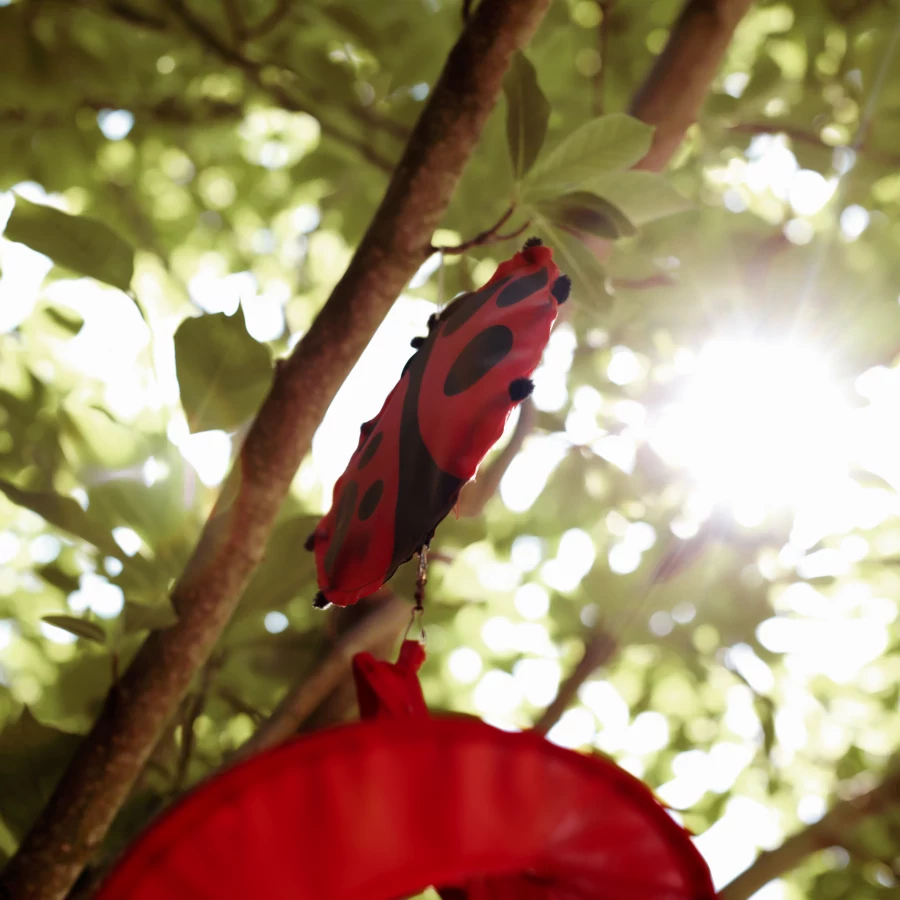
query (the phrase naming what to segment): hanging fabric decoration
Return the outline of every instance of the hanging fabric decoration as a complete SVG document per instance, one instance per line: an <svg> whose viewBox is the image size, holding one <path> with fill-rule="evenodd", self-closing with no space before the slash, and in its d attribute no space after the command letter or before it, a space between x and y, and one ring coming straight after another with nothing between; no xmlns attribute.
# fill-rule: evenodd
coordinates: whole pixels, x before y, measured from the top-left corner
<svg viewBox="0 0 900 900"><path fill-rule="evenodd" d="M477 292L463 294L429 320L429 334L412 342L417 349L376 417L362 425L358 446L334 488L332 506L305 543L315 554L319 589L315 606L350 605L381 587L402 563L429 543L435 529L456 503L462 486L474 476L480 462L500 437L511 411L533 391L530 377L540 361L560 304L568 298L570 279L560 275L551 250L533 238L513 258L501 264L489 282Z"/></svg>
<svg viewBox="0 0 900 900"><path fill-rule="evenodd" d="M708 868L686 834L641 782L608 760L559 748L534 733L508 733L466 717L429 717L415 674L425 655L413 642L406 642L396 665L358 656L354 668L364 713L373 719L299 738L259 755L202 784L158 820L128 852L100 890L95 900L341 900L400 900L436 883L447 900L715 900Z"/></svg>

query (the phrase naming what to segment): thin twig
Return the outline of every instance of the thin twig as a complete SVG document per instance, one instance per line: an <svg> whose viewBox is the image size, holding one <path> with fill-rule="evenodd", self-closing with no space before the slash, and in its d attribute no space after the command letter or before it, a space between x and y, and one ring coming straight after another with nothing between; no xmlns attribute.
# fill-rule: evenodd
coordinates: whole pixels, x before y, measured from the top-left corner
<svg viewBox="0 0 900 900"><path fill-rule="evenodd" d="M834 846L842 846L849 838L849 832L866 819L900 805L900 772L893 772L874 788L858 797L838 802L821 819L789 837L776 849L762 852L754 863L721 890L718 896L719 900L746 900L770 882L795 868L808 857L818 851Z"/></svg>
<svg viewBox="0 0 900 900"><path fill-rule="evenodd" d="M593 112L595 116L603 116L605 109L605 76L608 68L609 28L609 22L615 0L602 0L599 4L601 19L597 27L597 47L600 59L599 66L593 80Z"/></svg>
<svg viewBox="0 0 900 900"><path fill-rule="evenodd" d="M368 140L352 135L324 119L322 115L313 111L277 83L269 83L261 76L264 65L251 60L224 42L200 19L193 14L182 0L165 0L167 6L179 19L195 38L220 57L222 61L244 72L251 82L278 102L281 107L290 111L307 113L317 119L322 134L346 145L360 153L364 159L387 174L393 171L393 163L374 150Z"/></svg>
<svg viewBox="0 0 900 900"><path fill-rule="evenodd" d="M559 720L576 696L581 686L596 670L610 661L618 648L618 643L615 637L602 628L598 628L587 641L582 657L570 676L561 686L556 696L534 726L534 730L540 734L547 734Z"/></svg>
<svg viewBox="0 0 900 900"><path fill-rule="evenodd" d="M454 246L440 246L430 245L426 254L441 253L445 255L455 255L464 253L473 248L479 246L501 242L515 238L522 234L530 224L530 219L514 231L506 234L499 234L499 230L509 219L515 211L515 204L512 204L491 227L481 232L469 240Z"/></svg>
<svg viewBox="0 0 900 900"><path fill-rule="evenodd" d="M386 638L399 633L409 614L409 605L392 593L353 628L338 639L327 655L312 673L304 675L288 692L270 716L249 740L237 750L232 759L236 761L246 758L254 753L282 742L293 735L350 670L350 661L355 654L368 650Z"/></svg>
<svg viewBox="0 0 900 900"><path fill-rule="evenodd" d="M219 666L219 660L211 660L203 667L200 683L196 692L187 705L181 731L181 744L178 763L172 786L173 795L181 793L185 785L193 753L195 738L195 728L196 722L205 707L214 674Z"/></svg>
<svg viewBox="0 0 900 900"><path fill-rule="evenodd" d="M291 7L291 0L275 0L270 11L255 26L245 27L245 37L248 39L258 39L263 37L270 31L276 27L289 15Z"/></svg>

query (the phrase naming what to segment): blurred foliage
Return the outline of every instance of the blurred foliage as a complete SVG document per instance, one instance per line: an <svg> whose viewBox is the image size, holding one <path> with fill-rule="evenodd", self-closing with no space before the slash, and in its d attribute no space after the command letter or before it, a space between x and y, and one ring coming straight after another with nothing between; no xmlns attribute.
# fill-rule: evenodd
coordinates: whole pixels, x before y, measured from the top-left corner
<svg viewBox="0 0 900 900"><path fill-rule="evenodd" d="M430 705L524 728L539 716L598 628L617 638L619 654L583 686L550 738L611 755L656 788L696 834L722 882L840 798L875 785L900 747L900 537L897 469L866 455L839 485L823 484L815 511L776 506L753 520L698 494L698 474L665 463L644 427L684 386L684 361L717 334L798 335L825 349L842 396L860 413L890 423L896 400L900 275L900 62L895 53L896 4L885 0L762 2L742 22L703 112L664 176L626 170L644 155L653 131L623 113L665 42L678 0L556 0L526 56L519 57L434 243L451 245L479 234L513 205L508 231L524 224L550 244L576 288L537 375L538 426L480 519L446 521L435 538L427 614L429 658L422 675ZM461 24L458 1L276 0L25 0L0 2L0 186L6 230L0 245L0 807L0 859L11 852L120 671L148 632L174 620L167 593L190 553L243 432L270 383L273 365L304 333L350 259ZM112 854L178 793L220 765L332 641L345 613L313 614L314 568L301 543L328 502L324 462L350 457L350 443L304 461L265 556L230 626L119 818L105 849ZM862 899L895 896L900 875L900 818L888 811L805 862L766 898ZM513 246L500 242L427 264L398 303L425 329L415 299L439 303L484 281ZM618 239L605 263L589 250L594 237ZM412 573L402 569L391 586L411 597Z"/></svg>

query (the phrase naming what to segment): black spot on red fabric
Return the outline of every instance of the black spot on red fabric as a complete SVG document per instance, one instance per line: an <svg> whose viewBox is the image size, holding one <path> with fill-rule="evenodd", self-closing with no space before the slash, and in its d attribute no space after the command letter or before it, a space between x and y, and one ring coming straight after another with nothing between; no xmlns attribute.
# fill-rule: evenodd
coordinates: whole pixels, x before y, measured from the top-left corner
<svg viewBox="0 0 900 900"><path fill-rule="evenodd" d="M548 272L546 268L542 268L533 274L521 277L515 280L501 291L497 299L497 306L502 308L511 306L529 297L536 291L546 286L548 279Z"/></svg>
<svg viewBox="0 0 900 900"><path fill-rule="evenodd" d="M523 250L533 247L540 246L542 245L542 241L539 237L533 236L526 240L523 247Z"/></svg>
<svg viewBox="0 0 900 900"><path fill-rule="evenodd" d="M315 547L316 536L316 532L314 530L307 538L304 544L304 549L309 552L313 551Z"/></svg>
<svg viewBox="0 0 900 900"><path fill-rule="evenodd" d="M571 280L568 276L562 275L555 282L550 292L556 300L558 304L562 304L568 299L571 287Z"/></svg>
<svg viewBox="0 0 900 900"><path fill-rule="evenodd" d="M394 550L389 570L385 576L385 582L426 541L436 526L455 505L464 480L440 469L427 449L419 429L418 408L422 379L434 346L430 341L412 358L407 391L404 400L400 426L401 438L399 448L398 490L394 521Z"/></svg>
<svg viewBox="0 0 900 900"><path fill-rule="evenodd" d="M361 456L358 465L358 470L362 470L373 458L379 447L383 439L383 432L379 432L370 439Z"/></svg>
<svg viewBox="0 0 900 900"><path fill-rule="evenodd" d="M375 511L382 497L384 490L384 481L380 478L370 486L365 493L359 505L358 514L359 519L363 521L367 520Z"/></svg>
<svg viewBox="0 0 900 900"><path fill-rule="evenodd" d="M343 487L335 518L334 531L324 560L326 573L331 577L356 507L356 502L359 489L357 482L352 481Z"/></svg>
<svg viewBox="0 0 900 900"><path fill-rule="evenodd" d="M410 346L415 349L419 349L425 342L426 338L421 336L418 336L411 339Z"/></svg>
<svg viewBox="0 0 900 900"><path fill-rule="evenodd" d="M509 353L512 348L514 339L512 331L504 325L495 325L487 328L477 334L462 350L453 364L445 380L443 393L447 396L454 396L462 393L480 380Z"/></svg>
<svg viewBox="0 0 900 900"><path fill-rule="evenodd" d="M496 292L510 281L512 276L508 276L500 281L486 286L477 292L466 294L454 301L441 315L441 319L444 323L443 335L448 336L453 334L474 316L478 311Z"/></svg>

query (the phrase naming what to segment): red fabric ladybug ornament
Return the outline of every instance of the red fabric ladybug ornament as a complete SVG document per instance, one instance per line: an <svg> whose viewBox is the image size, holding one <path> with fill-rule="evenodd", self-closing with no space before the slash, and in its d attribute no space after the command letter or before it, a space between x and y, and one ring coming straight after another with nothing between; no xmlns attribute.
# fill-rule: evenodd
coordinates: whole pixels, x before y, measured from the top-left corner
<svg viewBox="0 0 900 900"><path fill-rule="evenodd" d="M501 435L512 409L533 391L530 379L547 343L559 304L568 298L570 280L558 272L551 250L532 238L513 258L501 264L489 282L478 291L462 295L429 320L429 336L412 341L417 349L376 417L362 425L358 446L334 488L332 507L307 540L306 548L315 552L319 591L315 606L349 605L380 588L402 564L429 542L436 527L456 504L462 486L474 476L479 464Z"/></svg>
<svg viewBox="0 0 900 900"><path fill-rule="evenodd" d="M430 717L422 702L415 671L425 655L407 642L396 665L363 658L355 666L363 707L373 719L295 739L261 754L202 784L168 811L128 851L100 889L95 900L373 900L399 900L436 883L447 900L715 900L708 868L688 837L641 782L611 762L557 747L534 733L507 733L467 717Z"/></svg>

